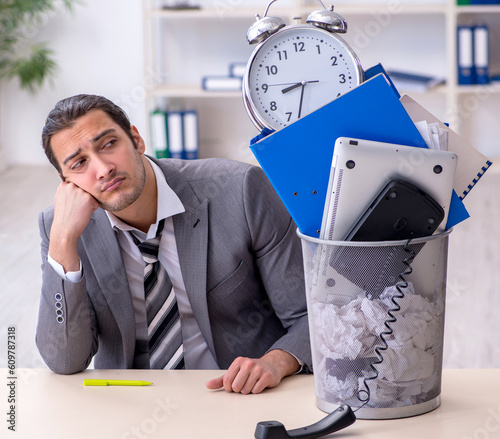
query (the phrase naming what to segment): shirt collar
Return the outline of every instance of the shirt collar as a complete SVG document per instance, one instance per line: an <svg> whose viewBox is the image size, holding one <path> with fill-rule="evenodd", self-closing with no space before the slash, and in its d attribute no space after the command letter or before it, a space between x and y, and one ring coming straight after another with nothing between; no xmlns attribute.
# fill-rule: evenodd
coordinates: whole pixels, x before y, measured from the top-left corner
<svg viewBox="0 0 500 439"><path fill-rule="evenodd" d="M157 208L157 222L151 226L145 238L146 239L153 238L156 234L157 227L160 220L186 211L180 199L167 182L164 174L157 164L148 158L146 157L153 169L156 178L158 199ZM105 211L114 230L132 231L142 233L133 227L122 221L111 212Z"/></svg>

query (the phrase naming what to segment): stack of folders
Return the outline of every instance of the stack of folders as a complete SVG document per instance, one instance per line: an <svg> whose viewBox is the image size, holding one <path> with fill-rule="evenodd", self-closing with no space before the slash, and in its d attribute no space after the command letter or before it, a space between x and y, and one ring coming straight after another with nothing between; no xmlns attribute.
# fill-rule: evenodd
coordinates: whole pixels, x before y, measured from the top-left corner
<svg viewBox="0 0 500 439"><path fill-rule="evenodd" d="M210 75L202 77L202 89L208 91L240 91L242 87L242 82L246 67L246 63L231 63L229 66L229 75Z"/></svg>
<svg viewBox="0 0 500 439"><path fill-rule="evenodd" d="M196 111L169 111L155 110L150 114L151 132L151 141L153 150L157 158L198 159L199 140L198 131L198 116Z"/></svg>
<svg viewBox="0 0 500 439"><path fill-rule="evenodd" d="M461 85L486 84L490 82L489 71L489 31L488 26L484 25L471 26L463 25L458 25L457 44L458 82Z"/></svg>

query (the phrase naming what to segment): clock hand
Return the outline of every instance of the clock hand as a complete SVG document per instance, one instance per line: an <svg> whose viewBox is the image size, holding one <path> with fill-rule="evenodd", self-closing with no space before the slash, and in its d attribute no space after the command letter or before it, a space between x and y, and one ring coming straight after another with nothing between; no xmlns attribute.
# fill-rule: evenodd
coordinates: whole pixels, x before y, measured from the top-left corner
<svg viewBox="0 0 500 439"><path fill-rule="evenodd" d="M296 83L290 82L286 83L271 84L267 84L268 87L280 87L289 85L294 84L292 85L296 86Z"/></svg>
<svg viewBox="0 0 500 439"><path fill-rule="evenodd" d="M282 93L284 94L308 83L315 83L320 81L318 80L313 80L309 81L304 81L297 83L294 84L284 89L282 89Z"/></svg>
<svg viewBox="0 0 500 439"><path fill-rule="evenodd" d="M284 94L289 92L303 85L302 82L298 82L298 83L292 85L284 89L282 89L282 93Z"/></svg>
<svg viewBox="0 0 500 439"><path fill-rule="evenodd" d="M301 117L301 113L303 101L304 91L306 83L303 83L301 84L302 86L300 99L298 115L298 119L302 118Z"/></svg>

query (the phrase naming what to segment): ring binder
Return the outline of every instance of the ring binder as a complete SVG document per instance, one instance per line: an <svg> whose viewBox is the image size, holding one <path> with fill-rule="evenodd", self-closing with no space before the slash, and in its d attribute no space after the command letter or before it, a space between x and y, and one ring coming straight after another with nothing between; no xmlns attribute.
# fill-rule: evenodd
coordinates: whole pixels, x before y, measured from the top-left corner
<svg viewBox="0 0 500 439"><path fill-rule="evenodd" d="M461 85L470 85L475 83L473 71L474 62L473 53L473 29L469 26L458 26L457 31L457 51L458 73L458 83Z"/></svg>

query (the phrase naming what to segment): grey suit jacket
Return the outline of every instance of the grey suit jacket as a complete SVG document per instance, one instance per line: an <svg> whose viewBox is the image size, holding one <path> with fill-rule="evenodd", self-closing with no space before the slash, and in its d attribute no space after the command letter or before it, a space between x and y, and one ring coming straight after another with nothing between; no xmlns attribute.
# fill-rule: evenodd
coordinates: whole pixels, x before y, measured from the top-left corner
<svg viewBox="0 0 500 439"><path fill-rule="evenodd" d="M187 161L169 159L156 162L164 172L167 182L184 204L186 211L173 217L181 270L190 302L201 331L220 368L227 368L237 356L260 357L268 350L278 348L289 351L311 368L311 358L300 242L295 233L296 228L284 206L260 168L227 160L215 159ZM47 365L55 372L69 374L86 369L94 356L96 368L132 368L135 348L135 321L131 296L117 238L104 211L98 208L78 242L78 249L83 267L83 279L77 284L63 281L47 262L47 257L53 213L52 206L40 214L39 223L41 238L43 280L36 340L40 352Z"/></svg>

